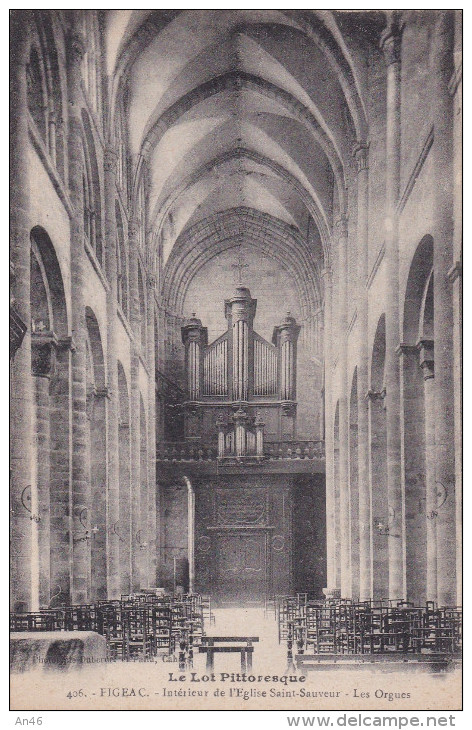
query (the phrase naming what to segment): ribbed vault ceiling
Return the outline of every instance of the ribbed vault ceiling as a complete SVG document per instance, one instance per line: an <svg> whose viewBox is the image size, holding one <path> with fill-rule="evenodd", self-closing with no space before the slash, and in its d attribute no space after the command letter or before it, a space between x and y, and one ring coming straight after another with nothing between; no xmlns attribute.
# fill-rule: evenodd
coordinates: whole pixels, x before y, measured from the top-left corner
<svg viewBox="0 0 472 730"><path fill-rule="evenodd" d="M188 248L189 232L207 219L216 219L230 210L232 222L239 211L253 209L262 228L275 220L294 233L285 253L288 262L293 256L293 247L303 240L302 267L315 264L320 271L327 251L334 211L345 209L346 180L352 172L352 150L355 140L366 140L367 130L362 94L365 69L356 65L362 40L365 24L350 32L350 20L327 11L237 10L144 11L106 11L107 66L115 109L121 94L125 96L127 134L134 165L134 182L147 170L150 223L154 245L161 247L163 259L175 276L178 251ZM277 256L285 256L282 242L277 247Z"/></svg>

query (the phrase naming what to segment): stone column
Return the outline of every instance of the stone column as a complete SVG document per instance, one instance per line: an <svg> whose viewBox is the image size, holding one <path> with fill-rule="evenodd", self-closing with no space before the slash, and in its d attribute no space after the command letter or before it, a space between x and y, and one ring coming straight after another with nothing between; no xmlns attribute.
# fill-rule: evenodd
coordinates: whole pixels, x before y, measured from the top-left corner
<svg viewBox="0 0 472 730"><path fill-rule="evenodd" d="M327 557L327 592L336 588L335 571L335 499L334 476L334 419L332 399L332 362L331 351L332 329L332 271L329 267L324 269L322 273L324 284L324 366L325 430L324 436L325 442L326 476L326 535Z"/></svg>
<svg viewBox="0 0 472 730"><path fill-rule="evenodd" d="M34 499L32 494L32 503L37 502L38 507L36 515L32 513L32 518L37 526L36 543L35 547L38 552L37 568L38 572L37 580L38 590L37 602L39 607L48 607L51 596L50 543L50 402L49 390L50 380L54 372L55 357L57 341L53 333L39 333L32 335L32 373L34 381L36 412L35 422L36 426L36 459L37 463L36 478L36 489L37 495Z"/></svg>
<svg viewBox="0 0 472 730"><path fill-rule="evenodd" d="M399 196L401 153L401 116L400 111L401 89L401 28L397 12L393 11L381 39L381 44L387 67L387 110L386 119L385 242L386 290L385 305L386 331L385 381L387 404L387 472L389 524L388 545L389 577L389 595L391 599L403 598L405 594L405 572L403 548L403 534L404 530L401 467L400 376L398 357L396 351L399 340L399 273L398 222L396 208Z"/></svg>
<svg viewBox="0 0 472 730"><path fill-rule="evenodd" d="M462 172L462 106L463 102L462 85L462 64L461 41L462 19L461 13L456 12L454 42L456 50L454 54L455 68L449 83L449 89L452 99L454 120L453 124L454 134L453 148L454 170L454 263L448 273L452 285L454 342L454 414L455 436L455 491L456 513L456 565L457 605L462 605L462 463L462 303L462 183L463 179Z"/></svg>
<svg viewBox="0 0 472 730"><path fill-rule="evenodd" d="M71 597L73 603L85 603L89 600L90 546L89 541L77 539L84 531L83 521L85 513L90 519L90 485L88 480L89 470L87 463L86 382L86 333L84 291L84 261L85 257L83 220L82 133L81 106L82 102L81 81L81 67L84 50L84 38L73 28L67 38L68 127L69 189L73 212L70 222L71 298L72 330L75 346L72 356L72 538L72 578Z"/></svg>
<svg viewBox="0 0 472 730"><path fill-rule="evenodd" d="M138 272L139 221L134 218L129 221L129 277L130 299L130 322L133 335L131 346L130 391L130 481L131 503L130 520L131 542L131 590L139 590L140 578L139 568L140 562L139 547L135 537L140 529L140 396L138 379L139 375L139 353L141 346L140 330L141 326L141 313L139 303Z"/></svg>
<svg viewBox="0 0 472 730"><path fill-rule="evenodd" d="M158 558L157 547L159 543L156 502L156 490L157 486L156 477L156 389L155 362L155 303L156 278L151 275L148 279L148 298L147 321L148 335L147 339L148 345L148 363L150 372L149 383L148 416L148 532L147 536L149 581L150 586L157 586L157 570Z"/></svg>
<svg viewBox="0 0 472 730"><path fill-rule="evenodd" d="M340 383L339 400L339 473L340 495L340 524L341 598L350 598L352 593L351 572L350 527L349 455L349 432L347 370L347 257L347 249L348 235L346 218L342 215L336 222L336 230L338 241L338 258L339 276L338 309L337 315L340 330L338 366Z"/></svg>
<svg viewBox="0 0 472 730"><path fill-rule="evenodd" d="M427 577L426 581L427 595L427 600L437 602L437 491L435 467L435 394L434 371L434 341L422 339L418 342L417 347L420 353L419 362L423 372L424 384L424 417L425 439L425 476L426 498L426 512L427 560L426 565Z"/></svg>
<svg viewBox="0 0 472 730"><path fill-rule="evenodd" d="M437 521L438 603L442 605L454 605L456 601L456 528L455 495L454 412L454 386L452 368L452 356L454 345L453 333L454 329L452 287L448 274L453 264L453 143L453 108L448 86L453 69L453 12L438 10L432 42L432 64L431 73L433 88L434 141L432 150L434 175L433 231L434 243L434 339L435 373L435 431L436 477L438 490Z"/></svg>
<svg viewBox="0 0 472 730"><path fill-rule="evenodd" d="M372 583L371 568L372 561L371 550L371 498L369 484L369 404L365 396L368 390L369 356L368 347L368 294L366 285L368 270L368 145L361 142L355 146L353 153L356 159L358 172L357 185L357 254L358 258L357 281L358 300L357 305L358 355L357 380L358 452L359 516L359 565L360 575L359 594L361 602L371 598Z"/></svg>
<svg viewBox="0 0 472 730"><path fill-rule="evenodd" d="M105 207L105 247L106 269L109 286L107 294L107 376L108 388L107 411L107 458L108 464L106 510L106 527L107 583L107 595L109 599L120 598L119 551L119 537L113 527L119 520L119 436L118 432L119 416L119 403L117 357L117 249L115 212L116 170L116 151L110 146L105 149L104 169Z"/></svg>
<svg viewBox="0 0 472 730"><path fill-rule="evenodd" d="M11 370L10 492L11 504L11 606L13 610L31 608L31 581L30 564L31 542L31 526L28 513L21 504L21 495L31 482L31 469L33 454L33 434L32 429L33 407L33 386L31 372L30 239L28 160L27 150L29 149L26 69L29 53L29 42L30 12L16 10L11 13L10 81L10 255L14 271L11 294L16 311L27 328L23 341L14 358Z"/></svg>

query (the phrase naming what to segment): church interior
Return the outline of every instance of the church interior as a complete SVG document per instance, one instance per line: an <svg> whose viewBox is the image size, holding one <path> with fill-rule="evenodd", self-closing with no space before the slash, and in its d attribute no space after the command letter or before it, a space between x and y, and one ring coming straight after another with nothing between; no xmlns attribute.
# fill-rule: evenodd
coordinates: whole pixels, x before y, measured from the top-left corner
<svg viewBox="0 0 472 730"><path fill-rule="evenodd" d="M184 667L200 652L210 665L220 657L208 637L219 610L261 610L290 660L319 655L371 653L457 654L460 648L461 598L461 458L462 36L460 11L203 10L16 10L11 13L10 330L11 456L10 466L11 626L14 638L25 632L87 631L94 646L123 659L140 652L174 651ZM250 670L257 637L234 638L241 667Z"/></svg>

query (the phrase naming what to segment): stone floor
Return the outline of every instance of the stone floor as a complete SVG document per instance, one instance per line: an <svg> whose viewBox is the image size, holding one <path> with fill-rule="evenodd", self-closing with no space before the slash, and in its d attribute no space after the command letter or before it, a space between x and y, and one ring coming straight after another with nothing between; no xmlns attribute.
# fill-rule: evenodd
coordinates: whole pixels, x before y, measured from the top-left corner
<svg viewBox="0 0 472 730"><path fill-rule="evenodd" d="M151 661L95 663L65 672L38 670L11 676L12 709L127 709L131 710L156 709L201 709L348 710L379 710L460 709L461 675L457 672L441 676L392 672L387 675L366 670L312 671L304 679L292 669L287 669L286 646L278 644L277 625L273 615L265 616L261 608L215 609L215 623L205 629L208 635L259 635L260 641L255 646L251 681L241 678L240 653L216 655L213 674L206 672L205 655L196 653L193 668L180 671L174 657L161 655Z"/></svg>

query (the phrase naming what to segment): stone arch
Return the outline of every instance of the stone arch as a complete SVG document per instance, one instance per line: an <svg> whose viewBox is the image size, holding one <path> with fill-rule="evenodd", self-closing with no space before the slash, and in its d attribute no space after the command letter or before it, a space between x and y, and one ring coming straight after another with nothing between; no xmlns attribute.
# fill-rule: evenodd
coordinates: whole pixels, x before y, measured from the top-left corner
<svg viewBox="0 0 472 730"><path fill-rule="evenodd" d="M427 283L431 275L433 264L433 238L429 235L425 235L419 244L415 252L411 263L407 281L403 311L403 341L408 345L416 345L418 339L422 306Z"/></svg>
<svg viewBox="0 0 472 730"><path fill-rule="evenodd" d="M388 597L388 542L389 520L387 494L387 448L386 395L384 385L384 374L386 345L385 332L385 315L381 314L378 322L373 344L371 362L369 400L370 430L370 462L372 521L372 541L373 563L372 577L373 581L373 599L378 600Z"/></svg>
<svg viewBox="0 0 472 730"><path fill-rule="evenodd" d="M128 594L131 590L131 517L132 513L130 463L130 394L126 375L122 363L118 360L118 385L119 407L119 519L118 524L110 527L119 535L120 581L121 594Z"/></svg>
<svg viewBox="0 0 472 730"><path fill-rule="evenodd" d="M275 99L297 119L307 126L329 162L336 186L336 190L340 203L340 208L344 211L346 202L344 171L341 157L332 140L322 128L314 115L297 99L284 89L256 75L240 71L230 71L213 78L190 91L161 114L159 118L151 120L144 134L141 155L138 159L138 166L135 179L139 179L141 161L147 159L167 131L190 109L210 97L234 88L246 88L254 90L260 94L271 99Z"/></svg>
<svg viewBox="0 0 472 730"><path fill-rule="evenodd" d="M87 334L86 346L87 358L87 378L86 383L88 442L90 498L91 510L88 521L91 528L90 550L91 554L90 594L93 600L103 600L107 597L106 520L107 451L106 442L106 406L105 365L101 334L96 316L90 307L86 307L85 315Z"/></svg>
<svg viewBox="0 0 472 730"><path fill-rule="evenodd" d="M404 445L405 523L406 547L406 586L408 599L417 603L437 599L436 576L437 565L435 504L434 441L434 285L433 270L433 238L427 234L420 242L413 256L408 276L403 309L403 344L401 348L401 371Z"/></svg>
<svg viewBox="0 0 472 730"><path fill-rule="evenodd" d="M351 572L352 596L355 601L359 598L360 577L359 570L359 539L360 535L359 514L359 494L358 471L358 438L357 367L356 367L353 374L351 386L349 405L349 477L350 511L351 533L350 537L351 547Z"/></svg>
<svg viewBox="0 0 472 730"><path fill-rule="evenodd" d="M173 203L186 189L203 176L234 159L241 159L251 161L265 167L290 186L303 203L313 219L319 232L325 263L329 261L330 251L330 229L328 217L319 200L311 195L293 174L276 162L251 149L240 147L222 154L208 162L183 181L173 193L150 213L151 222L156 230L156 241L159 241L161 232L165 218ZM180 235L185 237L187 229Z"/></svg>
<svg viewBox="0 0 472 730"><path fill-rule="evenodd" d="M54 247L47 233L43 228L36 226L31 231L31 313L32 372L34 393L34 426L36 434L34 453L35 465L31 487L31 504L38 506L34 510L41 520L33 525L32 574L37 576L36 591L36 600L39 606L48 607L54 595L58 601L68 600L70 593L69 560L69 534L66 527L68 523L69 483L63 467L69 462L70 427L69 420L70 396L70 354L67 311L63 279Z"/></svg>
<svg viewBox="0 0 472 730"><path fill-rule="evenodd" d="M262 251L266 251L294 276L299 293L300 307L304 317L321 307L321 287L316 262L310 251L306 250L305 243L298 233L286 224L252 209L242 207L223 212L194 225L180 236L166 264L162 292L163 298L169 309L180 315L183 311L183 303L188 285L195 274L205 263L223 250L239 245L242 236Z"/></svg>

